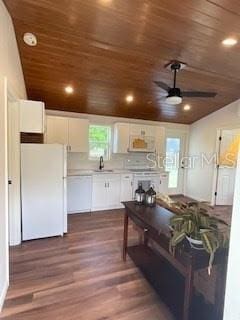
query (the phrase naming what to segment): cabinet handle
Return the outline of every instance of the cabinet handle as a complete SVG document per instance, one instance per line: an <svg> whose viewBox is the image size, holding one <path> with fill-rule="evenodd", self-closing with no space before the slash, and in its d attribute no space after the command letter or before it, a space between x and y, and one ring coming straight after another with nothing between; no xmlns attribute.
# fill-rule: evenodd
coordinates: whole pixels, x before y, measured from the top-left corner
<svg viewBox="0 0 240 320"><path fill-rule="evenodd" d="M109 187L109 181L108 183L108 189Z"/></svg>
<svg viewBox="0 0 240 320"><path fill-rule="evenodd" d="M105 181L105 189L107 185Z"/></svg>

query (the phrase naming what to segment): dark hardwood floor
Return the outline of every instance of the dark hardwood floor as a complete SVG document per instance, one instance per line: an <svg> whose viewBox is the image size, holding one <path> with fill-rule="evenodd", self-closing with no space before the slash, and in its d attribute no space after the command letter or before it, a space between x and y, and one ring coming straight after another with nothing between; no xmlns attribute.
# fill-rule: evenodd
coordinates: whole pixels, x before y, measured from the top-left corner
<svg viewBox="0 0 240 320"><path fill-rule="evenodd" d="M123 210L115 210L113 211L90 214L72 215L69 219L69 234L63 238L55 238L25 242L21 246L11 249L10 256L11 269L10 274L10 286L4 308L0 318L7 320L44 320L48 319L61 320L141 320L145 319L152 320L168 320L173 319L169 312L129 258L125 264L121 258L123 223ZM129 242L135 243L137 239L137 234L131 227Z"/></svg>

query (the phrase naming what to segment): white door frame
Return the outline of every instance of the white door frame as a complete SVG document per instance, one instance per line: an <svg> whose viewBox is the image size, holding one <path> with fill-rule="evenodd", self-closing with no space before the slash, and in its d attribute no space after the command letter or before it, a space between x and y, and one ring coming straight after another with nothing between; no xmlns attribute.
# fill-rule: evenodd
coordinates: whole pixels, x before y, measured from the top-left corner
<svg viewBox="0 0 240 320"><path fill-rule="evenodd" d="M1 175L3 179L3 184L2 188L4 189L2 194L0 196L4 198L0 200L4 203L3 209L3 213L5 220L5 225L2 227L5 232L5 246L3 250L5 251L4 261L1 261L1 264L6 266L2 269L6 272L2 291L0 294L0 313L2 308L7 291L9 283L9 246L8 241L9 237L8 230L8 166L7 143L7 78L1 76L0 81L0 86L1 86L0 90L3 95L3 110L4 118L2 122L4 129L4 138L2 148L4 153L3 164L3 171Z"/></svg>
<svg viewBox="0 0 240 320"><path fill-rule="evenodd" d="M239 268L240 261L239 238L240 218L239 214L240 208L240 199L239 195L240 191L240 154L239 152L238 161L236 176L236 180L234 197L232 218L230 238L229 254L227 272L227 276L225 297L224 316L223 320L233 320L240 319L240 310L239 297L238 293L240 285Z"/></svg>
<svg viewBox="0 0 240 320"><path fill-rule="evenodd" d="M165 132L165 140L164 145L165 155L166 153L166 140L169 136L170 138L173 137L180 138L181 140L181 144L182 142L184 143L181 155L179 156L184 157L186 157L188 150L188 146L189 136L188 132L180 130L176 130L168 129ZM178 189L180 188L172 189L168 188L168 193L170 194L174 194L179 193L185 194L186 188L187 169L183 169L179 168L179 170L183 170L182 173L182 188L181 193ZM179 166L182 167L182 163L179 163Z"/></svg>
<svg viewBox="0 0 240 320"><path fill-rule="evenodd" d="M218 128L216 132L216 142L215 146L216 162L214 166L213 178L212 183L212 190L211 205L214 206L216 205L216 196L218 180L218 174L219 170L218 169L218 165L217 161L220 150L220 144L219 137L220 137L223 130L229 130L240 129L240 125L232 125L234 126L229 126Z"/></svg>
<svg viewBox="0 0 240 320"><path fill-rule="evenodd" d="M18 96L9 82L6 76L2 76L0 80L1 84L1 89L3 105L3 110L4 118L2 121L4 128L4 140L2 143L2 151L4 151L4 157L3 162L4 166L2 174L4 186L3 194L1 195L5 198L3 199L4 205L4 215L5 221L3 229L5 233L4 237L5 237L4 249L5 253L4 261L1 261L0 263L5 265L4 270L5 270L4 285L2 292L0 292L0 313L2 308L7 291L9 284L9 224L9 206L8 201L9 203L8 180L8 141L9 143L8 136L8 101L18 101L17 98ZM19 195L19 202L20 200L20 193ZM19 213L20 218L21 220L20 211Z"/></svg>
<svg viewBox="0 0 240 320"><path fill-rule="evenodd" d="M13 94L8 87L8 95L7 100L8 106L8 182L11 181L11 184L8 185L8 196L9 206L8 210L9 222L9 243L12 247L21 243L21 207L20 184L20 141L19 118L19 103Z"/></svg>
<svg viewBox="0 0 240 320"><path fill-rule="evenodd" d="M15 130L15 135L19 134L19 139L18 144L15 138L13 142L14 144L13 151L14 149L14 155L12 156L13 162L11 162L13 169L13 176L10 178L15 182L13 183L14 189L14 194L13 209L11 213L8 207L8 225L7 227L11 232L8 242L11 246L21 244L21 205L20 182L20 130L19 107L19 101L17 92L15 91L13 87L6 78L6 101L7 123L7 146L9 149L8 125L9 125L8 120L9 120L8 115L8 103L14 105L15 110L18 114L14 118L15 125L14 132ZM7 176L9 181L9 168L8 169ZM9 159L7 158L7 164L9 167ZM18 153L19 155L17 159L15 157ZM8 193L8 202L9 200L9 191ZM9 157L9 155L7 152L7 157ZM8 180L7 183L8 186Z"/></svg>

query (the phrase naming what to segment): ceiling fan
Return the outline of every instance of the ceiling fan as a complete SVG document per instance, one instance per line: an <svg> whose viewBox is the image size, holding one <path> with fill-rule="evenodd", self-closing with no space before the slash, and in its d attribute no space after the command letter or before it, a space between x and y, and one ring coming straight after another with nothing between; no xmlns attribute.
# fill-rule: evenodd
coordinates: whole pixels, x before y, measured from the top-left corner
<svg viewBox="0 0 240 320"><path fill-rule="evenodd" d="M163 82L159 81L154 81L156 85L167 92L167 96L166 97L165 102L172 105L177 105L181 103L182 103L183 97L187 97L206 98L210 98L214 97L218 94L214 92L189 91L183 91L179 88L176 87L176 83L177 73L178 72L183 69L186 65L178 61L171 61L170 63L166 65L166 68L171 70L174 74L174 79L173 86L172 88Z"/></svg>

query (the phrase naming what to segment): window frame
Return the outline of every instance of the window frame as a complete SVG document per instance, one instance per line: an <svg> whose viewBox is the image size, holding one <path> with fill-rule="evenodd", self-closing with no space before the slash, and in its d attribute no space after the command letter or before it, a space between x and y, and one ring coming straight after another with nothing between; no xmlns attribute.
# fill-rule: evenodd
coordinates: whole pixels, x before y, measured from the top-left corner
<svg viewBox="0 0 240 320"><path fill-rule="evenodd" d="M95 123L91 123L89 124L88 137L89 146L88 159L91 161L98 161L100 157L92 157L91 154L91 142L100 142L98 141L94 141L90 140L90 128L93 127L103 127L107 129L108 129L108 141L102 141L102 143L106 143L108 146L108 154L107 158L104 154L103 157L104 161L108 161L111 160L112 148L112 126L107 124L108 125Z"/></svg>

